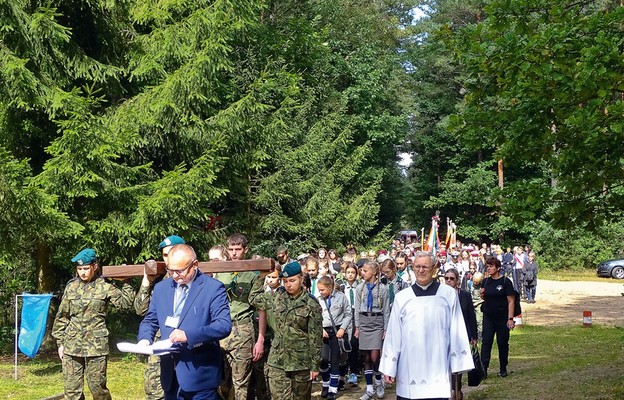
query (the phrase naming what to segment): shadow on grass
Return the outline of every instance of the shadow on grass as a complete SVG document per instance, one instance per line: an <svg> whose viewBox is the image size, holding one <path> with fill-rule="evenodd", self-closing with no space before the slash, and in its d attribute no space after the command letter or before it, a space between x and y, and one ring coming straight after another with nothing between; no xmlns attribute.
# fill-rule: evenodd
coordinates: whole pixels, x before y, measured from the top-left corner
<svg viewBox="0 0 624 400"><path fill-rule="evenodd" d="M37 376L43 376L57 374L62 372L62 365L60 364L54 364L56 365L51 365L43 366L40 368L35 368L31 370L31 374Z"/></svg>

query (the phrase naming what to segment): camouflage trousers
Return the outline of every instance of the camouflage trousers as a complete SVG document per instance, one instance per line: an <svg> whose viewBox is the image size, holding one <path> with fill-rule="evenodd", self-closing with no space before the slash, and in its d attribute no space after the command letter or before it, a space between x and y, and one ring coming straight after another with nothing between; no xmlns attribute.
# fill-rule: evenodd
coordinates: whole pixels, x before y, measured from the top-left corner
<svg viewBox="0 0 624 400"><path fill-rule="evenodd" d="M107 387L107 360L108 356L82 357L64 354L62 362L63 368L65 400L81 400L85 398L84 393L84 379L86 378L89 389L91 392L94 400L111 400L111 395Z"/></svg>
<svg viewBox="0 0 624 400"><path fill-rule="evenodd" d="M270 346L265 343L264 350L264 354L259 360L252 363L252 376L250 382L250 386L248 399L261 400L267 400L271 399L268 383L268 366L266 363L270 349Z"/></svg>
<svg viewBox="0 0 624 400"><path fill-rule="evenodd" d="M255 333L253 324L250 320L248 323L233 323L231 335L219 342L222 349L224 358L224 381L219 390L222 397L226 400L246 400L250 382L252 371L253 347L255 343Z"/></svg>
<svg viewBox="0 0 624 400"><path fill-rule="evenodd" d="M268 367L269 388L273 399L288 400L311 400L312 382L310 379L310 370L287 372L280 368L269 366Z"/></svg>
<svg viewBox="0 0 624 400"><path fill-rule="evenodd" d="M145 395L146 400L164 400L164 392L161 385L160 374L160 356L150 355L147 360L147 363L144 374L144 389Z"/></svg>

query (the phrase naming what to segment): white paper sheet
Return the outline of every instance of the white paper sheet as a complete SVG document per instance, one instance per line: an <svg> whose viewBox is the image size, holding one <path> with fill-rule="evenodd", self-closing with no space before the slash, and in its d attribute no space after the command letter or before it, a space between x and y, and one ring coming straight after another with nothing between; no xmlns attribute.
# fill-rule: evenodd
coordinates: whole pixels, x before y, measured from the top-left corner
<svg viewBox="0 0 624 400"><path fill-rule="evenodd" d="M123 342L117 343L117 347L119 351L123 352L127 352L139 354L146 354L150 355L154 354L159 355L163 355L178 351L179 350L178 345L173 344L170 340L166 339L164 340L158 341L150 345L141 345L128 342Z"/></svg>

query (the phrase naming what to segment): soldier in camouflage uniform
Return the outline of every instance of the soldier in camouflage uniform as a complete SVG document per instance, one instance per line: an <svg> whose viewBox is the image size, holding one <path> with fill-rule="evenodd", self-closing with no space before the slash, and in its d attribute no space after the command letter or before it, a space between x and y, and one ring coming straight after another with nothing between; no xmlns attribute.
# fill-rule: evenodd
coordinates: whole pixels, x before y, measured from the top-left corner
<svg viewBox="0 0 624 400"><path fill-rule="evenodd" d="M214 278L220 281L225 285L230 305L230 312L232 323L232 333L220 342L221 347L224 354L224 383L220 388L220 393L225 400L247 400L252 371L252 362L260 359L264 352L264 337L266 329L266 313L257 306L262 305L263 282L255 271L233 272L222 272L215 274ZM245 258L248 250L246 237L241 234L234 234L227 238L228 254L232 260L241 260ZM259 308L258 335L256 335L253 322L255 308Z"/></svg>
<svg viewBox="0 0 624 400"><path fill-rule="evenodd" d="M129 283L124 283L122 291L96 274L99 268L95 251L91 249L84 249L71 260L76 266L78 277L71 280L66 286L58 312L53 325L52 336L57 340L59 356L63 363L65 400L84 399L84 377L95 400L112 399L107 386L106 368L109 351L108 332L105 322L108 306L111 302L116 307L130 310L134 297L134 291Z"/></svg>
<svg viewBox="0 0 624 400"><path fill-rule="evenodd" d="M252 368L252 380L249 392L248 400L271 400L268 382L268 366L266 363L270 350L273 337L273 333L270 327L275 326L274 317L270 308L266 308L267 323L264 344L264 354L261 359L253 363ZM271 303L274 297L282 289L279 274L282 270L280 264L276 262L275 269L267 274L264 278L259 277L258 282L264 282L262 296L263 308L265 308L267 303ZM253 325L257 330L258 324L257 322Z"/></svg>
<svg viewBox="0 0 624 400"><path fill-rule="evenodd" d="M160 356L154 355L150 355L147 359L147 364L144 373L144 391L146 396L146 400L164 400L164 393L160 379ZM137 315L144 317L148 310L154 286L157 277L144 274L143 280L136 297L134 301L134 308ZM159 245L159 249L161 252L165 265L168 265L168 255L169 251L174 245L186 243L180 236L172 235L164 239ZM155 341L160 340L160 329L155 336Z"/></svg>
<svg viewBox="0 0 624 400"><path fill-rule="evenodd" d="M311 399L312 381L318 376L321 359L322 337L322 310L317 300L306 291L302 285L301 265L297 262L293 262L286 265L280 274L282 278L284 289L273 298L272 302L263 306L273 314L269 320L274 334L271 351L268 358L269 384L272 398L283 400L302 400Z"/></svg>

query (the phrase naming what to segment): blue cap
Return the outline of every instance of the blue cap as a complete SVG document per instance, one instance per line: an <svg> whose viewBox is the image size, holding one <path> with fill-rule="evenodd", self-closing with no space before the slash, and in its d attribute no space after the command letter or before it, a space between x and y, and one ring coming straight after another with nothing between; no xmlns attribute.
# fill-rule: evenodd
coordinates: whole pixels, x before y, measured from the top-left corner
<svg viewBox="0 0 624 400"><path fill-rule="evenodd" d="M298 262L294 261L296 262L291 262L285 265L279 275L281 277L290 277L301 274L301 266Z"/></svg>
<svg viewBox="0 0 624 400"><path fill-rule="evenodd" d="M171 235L166 238L159 244L158 249L161 250L165 247L180 244L186 244L185 240L181 237L176 235Z"/></svg>
<svg viewBox="0 0 624 400"><path fill-rule="evenodd" d="M97 260L96 252L93 249L87 248L81 251L72 258L71 262L75 263L80 266L81 265L87 265L95 263Z"/></svg>

